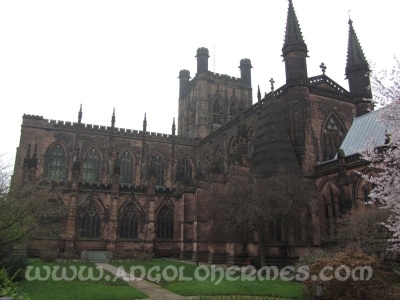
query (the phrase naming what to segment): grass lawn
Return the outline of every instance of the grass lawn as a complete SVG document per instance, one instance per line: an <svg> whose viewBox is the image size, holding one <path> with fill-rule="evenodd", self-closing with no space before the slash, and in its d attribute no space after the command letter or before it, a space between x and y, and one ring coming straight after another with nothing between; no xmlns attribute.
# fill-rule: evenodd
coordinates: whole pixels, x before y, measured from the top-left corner
<svg viewBox="0 0 400 300"><path fill-rule="evenodd" d="M147 298L147 295L129 285L121 279L115 279L113 275L105 271L103 276L101 276L100 271L96 268L94 263L45 263L37 259L29 259L29 265L34 267L27 276L35 277L35 267L40 268L40 276L45 277L47 273L45 266L49 266L52 273L56 266L61 267L56 271L54 271L55 276L62 277L62 269L66 269L66 278L75 278L72 280L53 280L53 274L46 280L32 280L30 281L26 279L21 282L21 289L28 294L32 300L50 300L54 299L77 300L107 300L111 299L126 300ZM81 280L78 278L79 270L82 270L81 274L83 279L89 277L88 268L92 268L94 281L88 280ZM74 275L74 267L78 271ZM87 268L83 271L84 265ZM101 279L95 279L102 277Z"/></svg>
<svg viewBox="0 0 400 300"><path fill-rule="evenodd" d="M184 267L182 272L183 276L194 279L187 281L181 281L177 280L171 281L167 281L162 278L159 283L165 288L180 295L189 296L227 295L238 295L267 296L291 299L305 299L301 283L289 281L283 281L279 279L273 280L259 280L256 275L254 281L243 281L240 277L240 272L233 276L239 279L235 281L230 281L224 277L217 285L217 280L212 281L210 276L205 280L194 280L195 271L198 266L175 261L156 259L148 261L128 262L113 262L112 264L117 267L122 267L126 272L130 272L131 266L143 266L146 271L159 265L160 269L154 269L150 274L154 277L158 274L162 274L165 267L170 266L174 266L179 269L179 267ZM165 270L166 274L173 278L174 274L171 267ZM206 277L206 271L203 270L199 271L199 276ZM137 270L136 275L140 275L141 272Z"/></svg>

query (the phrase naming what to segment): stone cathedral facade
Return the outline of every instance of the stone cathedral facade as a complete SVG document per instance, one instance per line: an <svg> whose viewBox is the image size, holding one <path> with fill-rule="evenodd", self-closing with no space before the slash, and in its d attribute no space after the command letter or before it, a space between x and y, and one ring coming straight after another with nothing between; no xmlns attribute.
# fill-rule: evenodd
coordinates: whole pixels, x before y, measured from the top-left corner
<svg viewBox="0 0 400 300"><path fill-rule="evenodd" d="M363 117L373 105L365 99L373 98L369 89L368 65L350 19L349 24L346 75L349 82L348 91L326 75L323 63L321 75L309 77L307 71L308 49L302 34L292 1L289 0L284 43L282 50L286 73L286 84L276 89L271 81L271 91L262 96L259 89L257 99L252 99L251 60L246 58L240 61L240 78L210 72L208 68L209 51L204 47L197 50L197 70L193 78L188 70L179 71L179 116L177 129L174 120L170 134L148 132L145 116L141 130L116 128L114 112L109 127L82 123L82 106L76 122L58 121L25 114L22 122L20 143L17 151L13 181L41 181L56 188L57 200L64 209L64 228L60 236L46 239L46 247L77 253L84 250L108 250L120 257L131 257L140 251L162 256L173 256L196 261L222 262L244 256L257 257L257 240L247 243L218 243L208 240L212 225L208 215L209 192L212 184L222 184L236 174L274 176L281 168L302 174L314 183L319 194L318 204L303 222L303 228L312 223L312 237L308 236L304 228L292 256L309 247L320 247L323 236L330 235L332 219L358 205L367 194L369 186L353 169L371 172L357 154L337 155L355 117ZM286 256L288 247L280 233L270 239L265 256ZM41 247L34 243L31 247L35 251Z"/></svg>

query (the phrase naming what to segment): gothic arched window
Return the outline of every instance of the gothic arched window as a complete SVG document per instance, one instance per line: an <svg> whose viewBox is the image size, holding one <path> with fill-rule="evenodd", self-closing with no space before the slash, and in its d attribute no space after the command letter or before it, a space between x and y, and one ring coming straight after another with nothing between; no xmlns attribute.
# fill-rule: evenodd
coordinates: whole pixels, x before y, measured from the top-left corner
<svg viewBox="0 0 400 300"><path fill-rule="evenodd" d="M46 176L47 178L58 179L64 179L65 177L65 170L66 156L63 147L58 143L52 147L48 152L46 156Z"/></svg>
<svg viewBox="0 0 400 300"><path fill-rule="evenodd" d="M136 205L133 204L133 203L129 203L124 209L121 216L120 223L120 237L123 238L138 238L138 235L139 227L141 219L141 215L139 210Z"/></svg>
<svg viewBox="0 0 400 300"><path fill-rule="evenodd" d="M345 131L340 122L336 116L332 114L327 120L323 129L323 135L322 139L324 160L328 160L333 159L338 151L341 144L345 136Z"/></svg>
<svg viewBox="0 0 400 300"><path fill-rule="evenodd" d="M100 177L100 169L101 161L100 156L96 148L91 148L86 154L83 163L83 180L86 181L99 181Z"/></svg>
<svg viewBox="0 0 400 300"><path fill-rule="evenodd" d="M215 153L214 159L212 167L212 172L215 173L223 173L224 169L224 164L222 151L220 147L218 147Z"/></svg>
<svg viewBox="0 0 400 300"><path fill-rule="evenodd" d="M120 155L120 183L128 183L128 184L133 182L134 168L133 160L132 156L129 151L126 151Z"/></svg>
<svg viewBox="0 0 400 300"><path fill-rule="evenodd" d="M182 161L182 166L183 178L186 179L191 179L192 177L192 167L190 162L188 158L184 158Z"/></svg>
<svg viewBox="0 0 400 300"><path fill-rule="evenodd" d="M220 102L216 100L213 104L213 124L223 125L222 124L222 115Z"/></svg>
<svg viewBox="0 0 400 300"><path fill-rule="evenodd" d="M156 180L155 185L158 186L164 186L164 163L162 157L158 156L157 155L154 159L155 165L155 178Z"/></svg>
<svg viewBox="0 0 400 300"><path fill-rule="evenodd" d="M205 179L208 179L210 174L210 168L211 168L209 160L208 155L205 155L204 159L203 160L203 175Z"/></svg>
<svg viewBox="0 0 400 300"><path fill-rule="evenodd" d="M229 116L230 120L236 117L237 115L236 105L233 103L231 103L229 110Z"/></svg>
<svg viewBox="0 0 400 300"><path fill-rule="evenodd" d="M172 209L168 206L163 206L159 211L157 214L156 221L156 234L157 238L167 239L171 239L173 238L174 228L174 218Z"/></svg>
<svg viewBox="0 0 400 300"><path fill-rule="evenodd" d="M95 238L100 237L100 215L98 211L98 209L95 203L94 202L90 202L83 208L81 216L80 232L80 236L84 238Z"/></svg>

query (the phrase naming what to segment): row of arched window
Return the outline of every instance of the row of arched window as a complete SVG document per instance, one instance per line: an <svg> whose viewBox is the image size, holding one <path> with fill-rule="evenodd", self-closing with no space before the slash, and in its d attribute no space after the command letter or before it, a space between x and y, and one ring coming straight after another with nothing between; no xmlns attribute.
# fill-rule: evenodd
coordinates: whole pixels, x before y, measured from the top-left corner
<svg viewBox="0 0 400 300"><path fill-rule="evenodd" d="M325 215L325 235L330 237L333 233L335 220L352 209L352 202L347 200L341 200L339 189L335 185L328 184L328 185L323 194L322 199L322 208ZM368 206L371 202L369 195L374 186L365 179L361 178L357 185L356 190L356 200L358 204L363 203Z"/></svg>
<svg viewBox="0 0 400 300"><path fill-rule="evenodd" d="M334 158L345 136L345 130L343 125L335 114L331 114L325 123L322 133L323 160L329 160ZM57 143L48 150L46 157L46 178L57 179L65 179L66 158L66 154L64 149L59 142ZM86 152L83 158L83 181L96 182L100 180L101 168L101 155L97 149L93 147ZM120 183L124 183L129 184L133 183L135 172L134 156L129 151L125 151L119 156L120 172ZM155 176L157 186L164 186L164 162L161 156L152 156L150 161L149 170L150 174ZM217 150L214 158L212 162L203 158L204 173L208 173L205 168L210 168L212 163L222 169L222 165L218 166L220 150ZM221 124L221 108L216 100L214 103L213 123L217 124ZM185 178L192 178L188 167L184 166L190 164L189 159L183 159L183 165ZM229 151L230 156L235 154L233 145ZM250 140L253 147L254 132ZM236 108L231 110L236 114ZM251 150L249 147L249 158ZM234 161L234 156L230 159Z"/></svg>
<svg viewBox="0 0 400 300"><path fill-rule="evenodd" d="M65 179L66 161L66 153L60 143L57 143L49 149L46 155L46 178L53 179ZM101 156L98 150L94 146L84 154L82 161L83 165L82 172L82 178L84 181L95 182L100 181L101 169ZM135 172L135 164L133 155L129 151L125 151L119 156L120 178L120 183L129 184L133 183ZM162 157L158 155L152 155L150 159L148 167L148 176L154 176L156 180L156 186L164 186L164 174L165 172L164 161ZM188 158L183 159L178 161L179 173L179 179L192 179L192 165ZM111 165L110 166L110 172L112 172Z"/></svg>
<svg viewBox="0 0 400 300"><path fill-rule="evenodd" d="M91 201L81 211L78 217L80 221L80 238L100 238L101 223L107 220L107 212L104 213L103 217L95 202ZM139 231L144 225L144 218L139 208L135 204L131 203L126 205L120 216L118 230L118 237L126 239L134 239L139 237ZM159 210L156 215L155 225L156 229L156 237L162 239L172 239L174 235L174 215L173 210L169 205L164 205Z"/></svg>

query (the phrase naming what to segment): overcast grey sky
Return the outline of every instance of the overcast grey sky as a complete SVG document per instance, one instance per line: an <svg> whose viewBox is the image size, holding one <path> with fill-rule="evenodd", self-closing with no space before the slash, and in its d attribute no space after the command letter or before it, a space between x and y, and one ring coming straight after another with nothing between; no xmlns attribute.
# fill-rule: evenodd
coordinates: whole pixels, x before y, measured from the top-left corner
<svg viewBox="0 0 400 300"><path fill-rule="evenodd" d="M239 78L239 59L248 58L252 61L253 102L256 98L257 84L263 93L270 90L269 79L274 77L276 89L285 83L284 66L281 56L288 4L287 0L254 1L214 0L194 1L190 0L116 1L54 1L13 1L1 0L0 6L0 99L2 104L0 153L5 153L7 159L13 164L17 145L18 147L23 113L41 115L45 118L66 121L77 121L79 106L83 105L83 123L110 126L113 107L116 111L116 127L141 129L143 117L146 111L149 131L171 133L172 117L178 117L178 74L181 69L188 69L193 77L196 72L196 51L198 47L207 47L210 51L209 70ZM295 9L310 56L307 61L309 77L321 74L319 66L322 61L327 67L326 74L348 90L348 84L344 76L347 51L349 10L357 34L367 59L376 64L378 69L390 68L394 63L393 57L400 54L400 42L398 36L398 2L394 0L369 1L355 0L293 0Z"/></svg>

